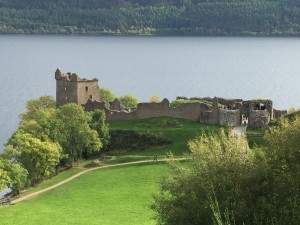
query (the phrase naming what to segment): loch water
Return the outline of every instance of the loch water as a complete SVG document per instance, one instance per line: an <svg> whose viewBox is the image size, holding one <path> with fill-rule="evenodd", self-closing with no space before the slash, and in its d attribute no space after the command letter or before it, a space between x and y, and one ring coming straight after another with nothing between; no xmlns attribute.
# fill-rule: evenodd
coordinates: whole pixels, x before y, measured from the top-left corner
<svg viewBox="0 0 300 225"><path fill-rule="evenodd" d="M129 94L136 96L141 102L149 100L152 95L158 95L161 99L165 97L173 101L177 96L196 97L215 96L229 98L241 98L246 100L258 98L271 98L274 102L274 107L278 109L300 108L300 93L299 89L300 79L300 38L278 38L222 37L109 37L87 36L23 35L1 35L0 40L0 148L1 152L3 145L16 129L19 119L19 114L25 111L25 104L27 100L37 98L43 95L50 95L56 97L54 73L57 67L66 72L75 72L83 77L90 78L98 78L100 87L105 87L110 89L118 96Z"/></svg>

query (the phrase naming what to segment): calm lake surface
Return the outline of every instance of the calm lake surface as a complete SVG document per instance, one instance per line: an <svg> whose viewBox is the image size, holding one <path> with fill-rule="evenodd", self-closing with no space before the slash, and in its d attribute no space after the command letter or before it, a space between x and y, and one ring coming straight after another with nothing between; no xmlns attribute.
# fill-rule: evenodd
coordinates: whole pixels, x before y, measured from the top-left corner
<svg viewBox="0 0 300 225"><path fill-rule="evenodd" d="M25 111L25 104L27 100L46 95L55 96L55 84L54 73L57 67L66 72L75 72L83 77L90 78L98 77L100 86L109 88L117 95L131 94L138 97L140 101L147 101L155 94L162 98L166 97L170 100L174 100L178 96L185 96L189 97L202 96L251 99L256 98L269 98L273 100L276 109L287 109L291 107L300 108L300 93L299 89L300 81L300 38L259 38L229 37L133 37L59 36L34 36L2 35L0 39L0 74L1 78L0 87L0 151L7 140L17 127L19 114Z"/></svg>

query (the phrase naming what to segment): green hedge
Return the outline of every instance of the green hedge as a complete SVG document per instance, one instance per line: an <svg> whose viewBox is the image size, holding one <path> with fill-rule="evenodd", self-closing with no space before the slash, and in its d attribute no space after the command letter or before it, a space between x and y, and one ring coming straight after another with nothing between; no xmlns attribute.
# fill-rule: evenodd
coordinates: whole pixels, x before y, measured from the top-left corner
<svg viewBox="0 0 300 225"><path fill-rule="evenodd" d="M155 134L141 134L135 131L131 130L114 130L110 131L110 133L111 138L110 143L108 147L108 151L119 150L131 151L132 150L143 150L149 147L164 145L169 144L172 142L168 139Z"/></svg>

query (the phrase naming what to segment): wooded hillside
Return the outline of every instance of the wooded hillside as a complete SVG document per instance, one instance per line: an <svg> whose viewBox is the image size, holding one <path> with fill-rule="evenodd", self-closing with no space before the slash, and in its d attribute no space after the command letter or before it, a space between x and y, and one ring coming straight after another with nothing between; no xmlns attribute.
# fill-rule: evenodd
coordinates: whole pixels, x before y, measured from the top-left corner
<svg viewBox="0 0 300 225"><path fill-rule="evenodd" d="M68 33L91 34L149 34L182 35L300 35L300 1L296 0L51 0L47 1L43 0L0 0L0 33Z"/></svg>

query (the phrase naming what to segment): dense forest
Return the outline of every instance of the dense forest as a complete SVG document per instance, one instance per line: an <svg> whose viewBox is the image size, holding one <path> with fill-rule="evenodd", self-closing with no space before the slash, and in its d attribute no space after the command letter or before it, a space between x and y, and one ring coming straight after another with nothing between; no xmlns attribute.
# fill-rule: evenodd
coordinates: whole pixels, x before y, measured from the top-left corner
<svg viewBox="0 0 300 225"><path fill-rule="evenodd" d="M0 33L25 33L98 34L127 34L186 35L254 35L260 36L270 35L274 36L293 35L300 35L300 0L47 0L0 0Z"/></svg>

